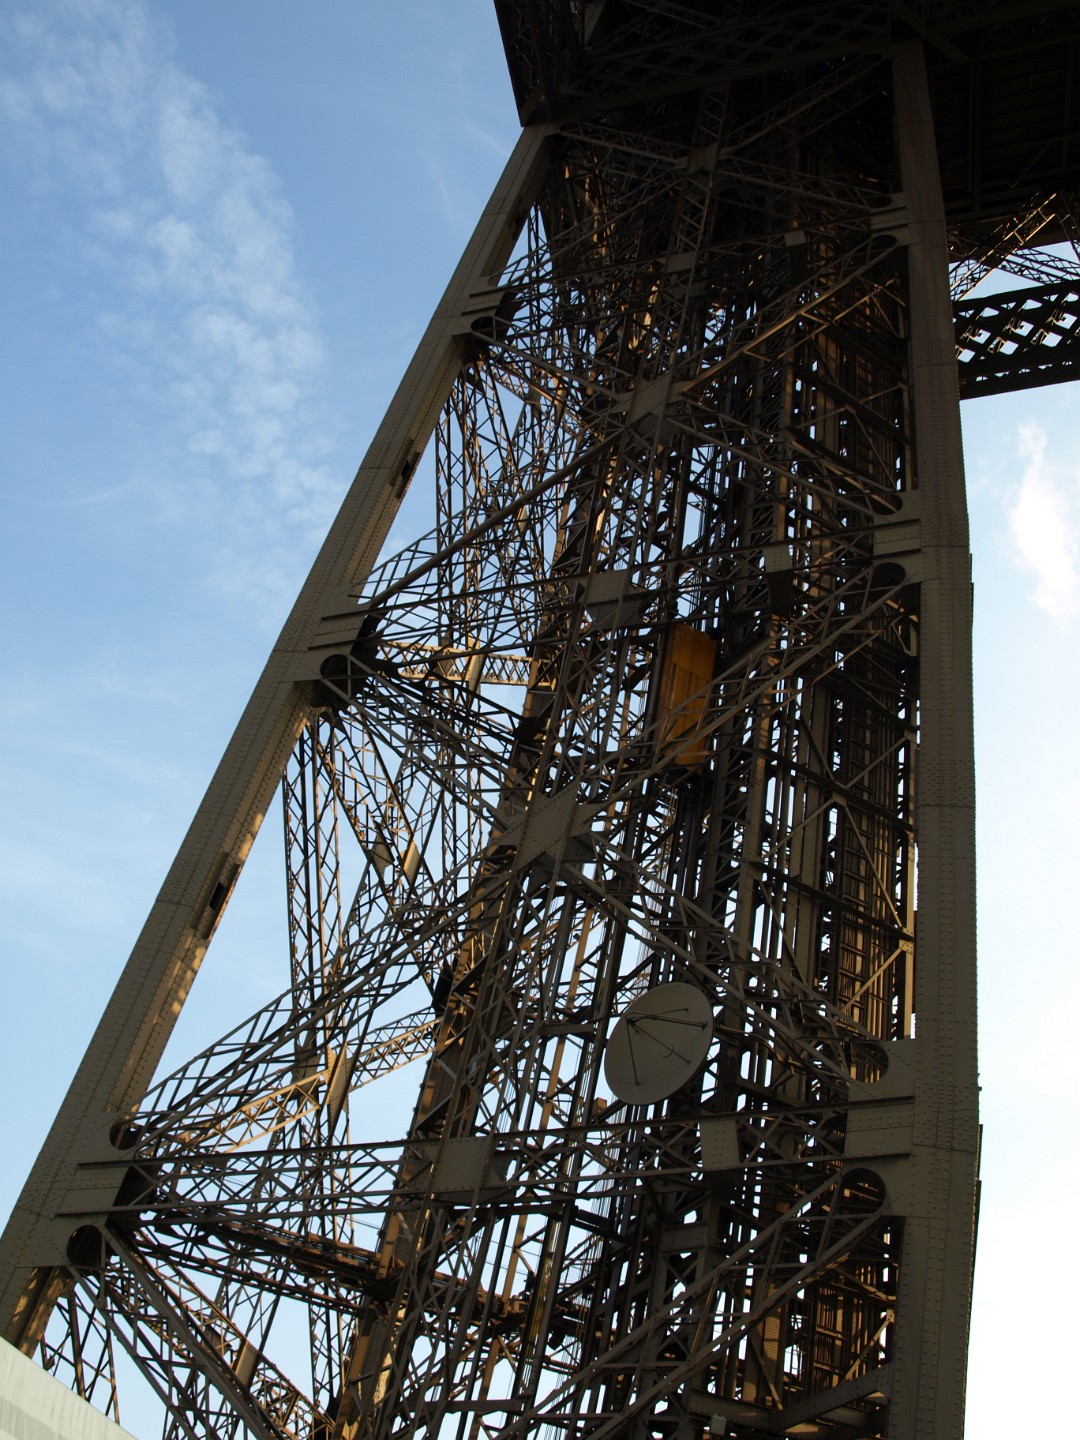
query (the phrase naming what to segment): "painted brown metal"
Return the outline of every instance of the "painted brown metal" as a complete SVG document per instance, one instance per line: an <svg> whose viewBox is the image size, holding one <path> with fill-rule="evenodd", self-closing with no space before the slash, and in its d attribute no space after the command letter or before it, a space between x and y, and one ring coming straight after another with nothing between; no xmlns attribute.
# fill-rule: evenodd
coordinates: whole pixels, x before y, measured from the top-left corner
<svg viewBox="0 0 1080 1440"><path fill-rule="evenodd" d="M202 805L3 1237L4 1332L108 1403L120 1345L162 1399L166 1435L300 1437L765 1436L957 1440L961 1436L977 1166L970 594L952 294L995 267L1043 264L1037 245L1070 234L1071 93L1036 85L1023 57L1076 49L1076 13L1065 5L736 5L500 0L497 7L525 132L364 464ZM277 783L282 783L291 947L285 992L165 1078L154 1072ZM716 1017L708 1059L674 1094L649 1106L621 1102L602 1081L606 1035L634 997L670 981L696 986ZM1040 153L1016 179L1016 137L973 100L1007 47L1023 43L1015 105ZM394 555L379 551L424 450L434 454L433 529ZM404 1113L398 1071L412 1063L419 1082Z"/></svg>

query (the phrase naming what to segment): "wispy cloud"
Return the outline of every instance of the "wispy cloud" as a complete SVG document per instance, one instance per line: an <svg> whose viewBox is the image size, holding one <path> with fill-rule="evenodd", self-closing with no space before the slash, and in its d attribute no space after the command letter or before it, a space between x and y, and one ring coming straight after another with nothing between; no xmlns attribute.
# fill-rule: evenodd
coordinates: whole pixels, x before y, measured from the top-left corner
<svg viewBox="0 0 1080 1440"><path fill-rule="evenodd" d="M1007 516L1019 563L1034 575L1037 584L1032 596L1034 603L1055 618L1061 619L1080 613L1080 575L1076 566L1080 549L1080 476L1064 471L1047 458L1047 435L1038 425L1030 424L1020 427L1019 448L1024 467L1021 483L1007 506Z"/></svg>
<svg viewBox="0 0 1080 1440"><path fill-rule="evenodd" d="M161 477L162 504L215 502L281 532L316 531L326 522L337 484L319 467L327 448L315 401L323 356L320 330L294 260L292 214L271 168L218 112L210 92L175 63L171 28L144 0L57 0L48 6L23 4L0 20L0 117L10 156L36 194L62 193L71 208L72 245L90 280L101 348L130 378L130 390L168 456Z"/></svg>

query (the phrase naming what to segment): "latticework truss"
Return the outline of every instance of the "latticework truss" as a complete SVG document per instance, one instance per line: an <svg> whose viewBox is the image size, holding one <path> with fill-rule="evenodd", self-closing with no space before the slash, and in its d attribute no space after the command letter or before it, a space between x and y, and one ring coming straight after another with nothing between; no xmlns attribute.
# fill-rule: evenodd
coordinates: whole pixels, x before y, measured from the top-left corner
<svg viewBox="0 0 1080 1440"><path fill-rule="evenodd" d="M967 567L948 250L919 45L683 88L676 96L529 128L285 631L7 1235L5 1317L11 1337L110 1407L122 1352L161 1398L168 1438L559 1437L951 1436L959 1434L972 1241L975 1144ZM152 1072L276 783L281 783L290 948L284 992L166 1077ZM706 1061L653 1104L619 1098L602 1066L613 1022L634 998L674 980L697 988L715 1017ZM397 503L427 451L435 476L432 529L396 553L376 558ZM628 57L624 89L645 83Z"/></svg>

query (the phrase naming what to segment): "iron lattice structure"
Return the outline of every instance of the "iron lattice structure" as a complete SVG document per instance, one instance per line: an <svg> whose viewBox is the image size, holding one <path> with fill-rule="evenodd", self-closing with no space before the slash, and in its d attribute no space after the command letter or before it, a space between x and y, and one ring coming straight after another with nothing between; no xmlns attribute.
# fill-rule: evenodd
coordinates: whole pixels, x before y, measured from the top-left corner
<svg viewBox="0 0 1080 1440"><path fill-rule="evenodd" d="M163 1401L166 1437L363 1437L956 1437L961 1434L977 1152L968 567L950 271L958 299L1003 262L1038 282L1026 307L966 301L959 334L985 388L1061 377L1070 361L1076 269L1034 243L1069 236L1070 208L1054 193L952 218L943 199L923 44L881 6L761 6L627 5L504 4L498 8L526 129L350 493L204 801L4 1237L5 1333L111 1412L125 1352ZM164 1079L154 1071L277 784L281 783L291 965L285 992ZM706 1060L651 1104L619 1098L602 1067L615 1017L673 980L704 994L714 1019ZM426 452L435 474L433 528L394 554L379 555L395 510ZM1076 46L1069 7L1029 6L979 41L1043 32ZM926 6L963 38L976 7ZM1039 356L1002 366L1026 335Z"/></svg>

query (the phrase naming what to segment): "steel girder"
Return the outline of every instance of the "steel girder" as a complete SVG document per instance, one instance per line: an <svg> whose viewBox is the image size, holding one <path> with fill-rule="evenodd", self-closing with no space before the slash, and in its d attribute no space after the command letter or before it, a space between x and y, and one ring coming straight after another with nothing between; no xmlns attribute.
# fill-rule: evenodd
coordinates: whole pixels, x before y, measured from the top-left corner
<svg viewBox="0 0 1080 1440"><path fill-rule="evenodd" d="M957 347L959 352L961 396L965 398L1008 392L1080 377L1080 278L1070 283L1033 287L995 294L960 305L956 310Z"/></svg>
<svg viewBox="0 0 1080 1440"><path fill-rule="evenodd" d="M3 1237L5 1332L97 1399L110 1398L122 1349L161 1398L169 1437L640 1436L960 1436L977 1138L968 564L946 229L921 47L913 40L841 65L828 56L739 85L714 76L679 95L527 129L283 632ZM291 954L286 991L167 1077L154 1071L276 784L282 784ZM705 1064L655 1104L620 1101L602 1071L611 1022L635 996L672 980L691 984L709 999L715 1027ZM426 451L435 477L432 530L381 557L391 518ZM709 663L676 693L672 659L687 636Z"/></svg>

